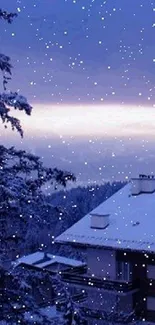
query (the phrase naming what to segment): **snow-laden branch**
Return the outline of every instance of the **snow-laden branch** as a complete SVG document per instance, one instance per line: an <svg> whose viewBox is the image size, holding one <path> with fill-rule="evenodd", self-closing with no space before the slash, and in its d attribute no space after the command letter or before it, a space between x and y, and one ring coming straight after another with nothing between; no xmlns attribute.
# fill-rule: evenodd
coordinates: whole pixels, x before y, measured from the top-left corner
<svg viewBox="0 0 155 325"><path fill-rule="evenodd" d="M24 96L20 95L16 92L12 92L8 93L4 93L0 94L0 117L6 129L9 122L11 125L12 130L17 130L22 137L23 137L23 132L21 124L19 119L13 116L10 113L11 108L18 109L16 110L24 111L27 115L31 115L32 108L27 101L27 100ZM8 82L11 78L12 74L12 66L10 57L4 54L0 53L0 69L2 73L2 77L3 81L2 80L4 91L8 90L7 89L7 86ZM0 10L0 19L2 19L8 22L8 23L12 23L13 19L18 15L15 13L8 13L8 12L1 9Z"/></svg>
<svg viewBox="0 0 155 325"><path fill-rule="evenodd" d="M20 111L24 111L27 115L31 115L32 108L27 101L27 99L23 96L22 96L15 92L16 93L10 92L12 93L6 93L0 94L0 117L6 128L7 128L7 124L10 123L13 131L14 130L16 129L20 134L23 138L23 131L21 125L20 120L10 115L11 108L13 108Z"/></svg>
<svg viewBox="0 0 155 325"><path fill-rule="evenodd" d="M11 61L10 57L5 55L1 53L0 54L0 70L3 72L7 73L11 75L12 74L11 71L12 68Z"/></svg>
<svg viewBox="0 0 155 325"><path fill-rule="evenodd" d="M13 12L10 13L4 10L0 9L0 19L2 19L6 21L10 24L12 23L14 18L17 17L17 13L11 13Z"/></svg>

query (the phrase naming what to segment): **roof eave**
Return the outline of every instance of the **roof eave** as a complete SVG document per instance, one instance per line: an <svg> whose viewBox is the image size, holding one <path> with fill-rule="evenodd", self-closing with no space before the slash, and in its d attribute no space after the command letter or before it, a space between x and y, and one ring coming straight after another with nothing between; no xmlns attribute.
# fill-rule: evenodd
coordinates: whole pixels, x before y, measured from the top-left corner
<svg viewBox="0 0 155 325"><path fill-rule="evenodd" d="M124 247L119 247L107 246L96 244L97 245L93 244L85 243L73 242L69 241L57 240L56 243L65 245L69 245L71 246L78 247L76 246L83 248L96 248L101 249L114 250L129 251L143 253L155 254L155 250L147 249L136 249L136 248L134 249L127 247L128 248Z"/></svg>

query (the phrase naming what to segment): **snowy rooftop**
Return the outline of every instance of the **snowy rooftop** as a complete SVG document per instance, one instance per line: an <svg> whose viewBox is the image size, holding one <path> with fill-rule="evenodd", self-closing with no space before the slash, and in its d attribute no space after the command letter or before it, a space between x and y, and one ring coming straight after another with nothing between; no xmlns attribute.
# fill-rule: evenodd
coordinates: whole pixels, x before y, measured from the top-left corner
<svg viewBox="0 0 155 325"><path fill-rule="evenodd" d="M16 266L22 263L24 263L30 265L35 265L35 266L40 268L44 268L55 263L63 264L68 266L79 267L77 266L81 266L84 264L80 261L76 260L60 256L53 255L47 253L45 256L44 252L35 252L35 253L25 256L24 256L20 258L14 263L15 265Z"/></svg>
<svg viewBox="0 0 155 325"><path fill-rule="evenodd" d="M110 214L109 221L109 225L104 229L94 229L90 227L91 215L87 215L58 237L56 238L56 242L67 243L74 243L88 245L122 249L141 250L149 252L155 252L155 193L147 193L133 196L131 193L131 182L107 200L101 204L90 213L100 215Z"/></svg>

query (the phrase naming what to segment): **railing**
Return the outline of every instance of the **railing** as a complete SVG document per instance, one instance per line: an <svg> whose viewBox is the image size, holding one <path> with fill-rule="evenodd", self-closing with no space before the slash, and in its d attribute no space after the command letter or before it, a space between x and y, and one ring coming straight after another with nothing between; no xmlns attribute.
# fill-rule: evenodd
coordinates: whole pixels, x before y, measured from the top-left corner
<svg viewBox="0 0 155 325"><path fill-rule="evenodd" d="M75 265L72 269L71 267L66 270L65 273L72 273L76 274L74 273L81 274L85 274L87 271L87 265L85 264L81 266L76 266L75 268Z"/></svg>
<svg viewBox="0 0 155 325"><path fill-rule="evenodd" d="M107 321L111 323L116 323L127 324L132 322L135 318L134 312L128 313L114 312L116 311L109 312L97 310L93 310L85 307L80 307L80 308L86 316L87 317L91 318L100 319Z"/></svg>
<svg viewBox="0 0 155 325"><path fill-rule="evenodd" d="M83 285L106 289L109 290L121 292L126 292L136 289L132 282L123 282L112 280L105 279L101 279L94 277L89 277L88 275L84 274L76 274L72 273L62 272L61 277L63 282L72 283L79 285Z"/></svg>
<svg viewBox="0 0 155 325"><path fill-rule="evenodd" d="M110 323L116 323L127 324L132 322L135 317L134 312L126 313L114 311L109 312L105 311L97 310L91 308L91 309L81 305L79 305L80 310L81 310L83 315L88 319L89 318L93 318L97 320L98 319L107 321ZM63 298L61 301L60 299L56 305L56 310L60 312L64 310L63 309L65 305ZM72 296L73 301L77 301L76 299L76 295L74 296ZM85 297L83 296L84 299L88 298L85 295ZM79 302L83 302L82 300L78 301ZM81 297L82 299L82 294Z"/></svg>

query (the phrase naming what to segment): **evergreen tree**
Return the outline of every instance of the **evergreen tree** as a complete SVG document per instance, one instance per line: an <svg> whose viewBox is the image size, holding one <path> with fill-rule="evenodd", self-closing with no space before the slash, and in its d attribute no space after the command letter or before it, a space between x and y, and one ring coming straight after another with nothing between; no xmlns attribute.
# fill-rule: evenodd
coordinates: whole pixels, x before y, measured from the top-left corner
<svg viewBox="0 0 155 325"><path fill-rule="evenodd" d="M12 272L8 264L14 253L18 255L18 248L25 238L27 238L30 232L37 229L42 223L40 216L40 211L47 206L42 191L42 187L46 182L50 182L56 186L59 184L65 186L68 180L75 180L75 177L70 173L61 171L56 168L45 168L39 158L22 150L17 150L13 147L9 148L0 145L0 195L1 199L0 204L0 322L14 325L21 324L25 325L34 324L49 324L48 318L42 315L38 306L27 289L23 285L24 277L16 277ZM12 130L17 130L22 138L23 136L23 130L19 119L15 118L11 113L13 109L25 112L27 115L31 115L32 109L24 96L20 95L16 92L7 92L7 85L12 75L12 67L10 57L0 53L0 68L3 78L3 86L4 92L0 94L0 117L6 129L10 123ZM17 15L16 13L8 13L0 8L0 19L5 21L10 24ZM26 313L31 315L26 318Z"/></svg>
<svg viewBox="0 0 155 325"><path fill-rule="evenodd" d="M86 325L88 324L87 321L83 315L79 307L77 306L76 305L70 297L69 301L66 303L65 312L63 317L64 321L63 325Z"/></svg>
<svg viewBox="0 0 155 325"><path fill-rule="evenodd" d="M45 204L44 197L41 190L43 185L47 182L58 184L65 186L68 180L75 180L74 176L68 172L64 172L55 168L45 168L39 158L31 154L21 150L17 150L13 147L8 149L1 145L0 148L0 194L1 198L0 207L0 227L1 231L0 238L0 246L1 260L9 251L9 255L15 243L19 245L20 240L23 240L27 235L28 230L33 229L33 225L37 226L41 222L39 213L43 208ZM9 122L13 130L17 130L23 137L23 131L20 120L11 115L11 110L16 109L24 112L29 115L31 114L32 108L28 103L25 97L21 96L16 92L7 92L6 86L12 74L12 67L10 58L4 54L0 54L0 70L2 71L3 79L4 93L0 94L0 117L6 128ZM1 9L0 10L0 18L12 24L13 19L18 15L15 13L9 13ZM36 209L34 214L34 208Z"/></svg>
<svg viewBox="0 0 155 325"><path fill-rule="evenodd" d="M68 287L64 286L66 285L61 282L61 277L57 276L58 277L53 278L53 287L55 291L57 298L57 299L56 303L61 306L61 308L60 306L63 316L62 325L87 325L87 320L86 320L80 307L73 299Z"/></svg>

